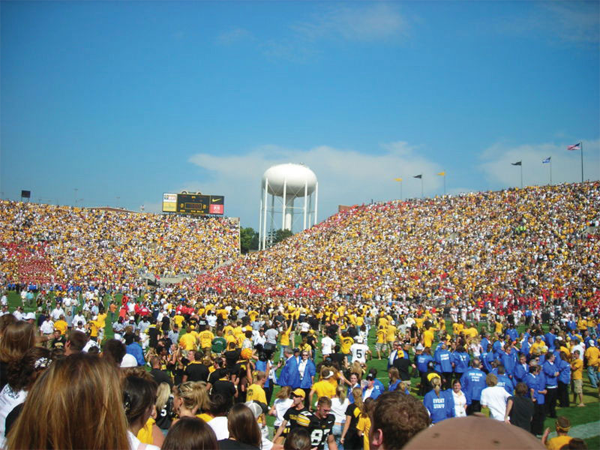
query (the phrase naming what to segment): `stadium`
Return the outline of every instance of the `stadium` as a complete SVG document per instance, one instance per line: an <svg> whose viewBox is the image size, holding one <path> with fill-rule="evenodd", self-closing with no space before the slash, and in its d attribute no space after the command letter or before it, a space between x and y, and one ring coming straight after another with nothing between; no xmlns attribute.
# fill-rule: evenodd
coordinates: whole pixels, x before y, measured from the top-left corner
<svg viewBox="0 0 600 450"><path fill-rule="evenodd" d="M510 362L527 353L528 358L557 354L569 376L552 401L592 447L599 438L589 431L598 407L598 389L593 386L595 337L598 333L600 254L600 182L588 182L369 204L345 209L318 224L296 234L265 250L240 255L240 221L222 215L192 214L188 210L157 214L3 201L0 239L3 313L39 325L40 338L58 360L66 357L61 343L72 341L78 332L92 354L117 338L137 367L164 374L169 383L191 380L209 382L208 372L224 355L229 380L241 394L234 402L246 403L251 390L268 391L267 406L285 386L297 389L305 385L306 397L340 398L319 387L331 367L337 385L343 386L356 371L368 391L368 374L374 374L383 392L395 385L387 372L393 353L403 352L416 366L403 385L407 394L419 400L433 392L426 374L436 372L449 392L451 376L464 381L465 370L420 367L425 356L434 362L438 351L463 352L478 361L495 354L481 368L491 374L499 364L517 384ZM306 385L287 379L284 350L307 355L319 370ZM573 353L583 343L582 359L590 376L583 384L580 408L569 406ZM250 389L266 359L273 364L270 386ZM555 409L533 419L553 429ZM161 443L142 427L136 437L149 444ZM364 345L370 359L355 360L354 347ZM192 362L204 365L206 374L189 373ZM339 341L335 350L320 341L327 338ZM205 405L202 417L210 423L210 409ZM169 425L185 413L173 411ZM266 341L264 332L279 337L273 342ZM150 418L144 427L158 427ZM338 351L342 360L331 361Z"/></svg>

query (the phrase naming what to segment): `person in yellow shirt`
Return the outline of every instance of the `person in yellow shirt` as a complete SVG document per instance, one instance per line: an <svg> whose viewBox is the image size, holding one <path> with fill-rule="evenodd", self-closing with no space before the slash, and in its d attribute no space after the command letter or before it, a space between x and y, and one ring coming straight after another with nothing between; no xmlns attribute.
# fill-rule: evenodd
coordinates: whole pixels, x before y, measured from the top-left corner
<svg viewBox="0 0 600 450"><path fill-rule="evenodd" d="M363 450L370 450L369 443L370 443L369 436L371 425L370 415L371 415L375 405L375 400L371 398L367 398L363 404L363 411L361 414L356 427L359 433L359 436L363 436Z"/></svg>
<svg viewBox="0 0 600 450"><path fill-rule="evenodd" d="M396 339L397 327L395 326L395 322L394 320L390 320L388 325L387 328L387 336L386 336L388 351L388 355L392 350L393 352L393 343L394 343Z"/></svg>
<svg viewBox="0 0 600 450"><path fill-rule="evenodd" d="M214 335L210 330L206 329L205 329L201 331L200 330L199 336L200 346L206 356L210 354L210 352L212 344L212 340L214 339ZM202 329L205 326L201 326Z"/></svg>
<svg viewBox="0 0 600 450"><path fill-rule="evenodd" d="M266 381L266 376L265 372L259 371L255 371L254 376L255 382L247 388L247 395L246 399L248 402L254 400L268 405L266 394L264 390L264 385Z"/></svg>
<svg viewBox="0 0 600 450"><path fill-rule="evenodd" d="M584 355L587 362L588 377L593 388L597 389L599 386L598 374L598 370L600 351L596 346L594 341L590 340L588 343L589 346Z"/></svg>
<svg viewBox="0 0 600 450"><path fill-rule="evenodd" d="M573 355L573 359L571 363L572 377L574 392L574 396L573 401L575 404L577 396L579 398L579 402L577 406L581 407L585 406L583 402L583 362L580 358L580 350L574 350Z"/></svg>
<svg viewBox="0 0 600 450"><path fill-rule="evenodd" d="M65 320L65 316L60 314L60 318L54 324L54 326L55 330L59 330L61 335L61 336L65 336L68 326L67 322Z"/></svg>
<svg viewBox="0 0 600 450"><path fill-rule="evenodd" d="M321 373L320 380L316 383L314 383L309 394L309 409L312 410L314 393L317 393L317 399L325 396L331 399L335 396L336 392L335 385L331 383L330 379L334 376L334 372L328 368L324 368Z"/></svg>
<svg viewBox="0 0 600 450"><path fill-rule="evenodd" d="M435 338L435 335L433 331L431 326L427 325L425 332L423 334L423 344L425 348L431 348Z"/></svg>
<svg viewBox="0 0 600 450"><path fill-rule="evenodd" d="M192 330L188 327L185 334L180 338L179 343L181 347L185 350L195 350L196 348L196 339L194 335L192 334Z"/></svg>
<svg viewBox="0 0 600 450"><path fill-rule="evenodd" d="M546 428L546 429L542 438L542 444L544 444L548 450L560 450L563 446L568 445L573 438L567 435L571 427L571 424L569 419L563 416L559 416L555 423L555 427L557 436L553 438L548 440L548 436L550 432L550 428Z"/></svg>
<svg viewBox="0 0 600 450"><path fill-rule="evenodd" d="M341 352L345 355L348 360L349 363L350 361L351 354L350 352L350 348L354 342L354 340L349 334L347 331L342 332L344 333L340 333Z"/></svg>
<svg viewBox="0 0 600 450"><path fill-rule="evenodd" d="M381 326L377 329L376 334L376 350L378 355L378 359L381 360L381 353L382 349L387 349L386 340L387 335L387 331L385 327Z"/></svg>

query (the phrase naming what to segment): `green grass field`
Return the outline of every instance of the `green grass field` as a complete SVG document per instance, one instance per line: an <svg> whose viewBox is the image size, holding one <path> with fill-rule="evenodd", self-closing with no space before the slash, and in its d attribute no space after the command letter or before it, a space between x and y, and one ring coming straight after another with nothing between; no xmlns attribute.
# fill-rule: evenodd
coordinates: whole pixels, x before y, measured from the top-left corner
<svg viewBox="0 0 600 450"><path fill-rule="evenodd" d="M570 419L573 427L586 424L591 424L600 421L600 407L598 391L593 389L590 384L586 374L584 372L584 402L586 406L582 408L575 407L563 408L557 408L558 415L566 416ZM388 383L387 368L387 360L383 356L381 361L376 359L368 361L367 368L376 368L378 372L378 378L386 387ZM597 433L585 439L589 449L593 449L600 448L600 423L596 423ZM22 304L19 296L12 291L9 295L9 306L11 311ZM105 333L105 339L109 339L113 337L112 324L107 319ZM419 381L419 378L413 378L412 383L411 394L419 398L416 386ZM549 427L551 431L554 431L554 419L546 419L545 423L545 427ZM375 339L374 330L370 330L373 331L369 337L369 344L371 348L375 348ZM35 307L31 307L25 306L25 312L35 311ZM322 357L318 351L315 363L321 362ZM269 416L268 423L272 427L274 418ZM448 331L452 329L450 321L447 324ZM116 299L120 304L121 296L117 295ZM275 387L274 397L279 387ZM296 336L296 342L299 343L299 336Z"/></svg>

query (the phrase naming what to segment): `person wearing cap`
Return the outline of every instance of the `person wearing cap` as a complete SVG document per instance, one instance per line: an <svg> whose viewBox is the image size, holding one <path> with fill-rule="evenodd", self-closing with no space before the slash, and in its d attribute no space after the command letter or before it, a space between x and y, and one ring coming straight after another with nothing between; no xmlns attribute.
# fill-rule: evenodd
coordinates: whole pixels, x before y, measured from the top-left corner
<svg viewBox="0 0 600 450"><path fill-rule="evenodd" d="M308 406L309 410L312 410L313 400L314 395L316 392L318 398L324 397L333 398L335 395L335 385L331 381L331 379L334 375L334 371L327 367L323 367L320 374L319 381L315 383L310 391L308 398Z"/></svg>
<svg viewBox="0 0 600 450"><path fill-rule="evenodd" d="M573 438L567 434L571 427L571 421L566 417L560 415L555 422L555 428L557 436L551 439L548 438L550 432L550 428L546 428L546 429L542 438L542 442L548 450L559 450L568 445Z"/></svg>
<svg viewBox="0 0 600 450"><path fill-rule="evenodd" d="M293 391L292 394L293 403L283 415L283 419L273 438L273 443L278 443L280 437L284 438L289 432L297 426L297 420L300 414L309 410L304 406L305 392L299 388Z"/></svg>
<svg viewBox="0 0 600 450"><path fill-rule="evenodd" d="M588 347L584 355L588 365L587 370L588 377L593 388L596 389L599 387L599 382L598 371L600 351L596 346L595 341L590 339L588 342Z"/></svg>
<svg viewBox="0 0 600 450"><path fill-rule="evenodd" d="M366 378L367 385L363 387L363 396L362 394L363 403L367 398L371 398L375 400L384 392L380 387L376 385L376 379L373 373L369 373Z"/></svg>

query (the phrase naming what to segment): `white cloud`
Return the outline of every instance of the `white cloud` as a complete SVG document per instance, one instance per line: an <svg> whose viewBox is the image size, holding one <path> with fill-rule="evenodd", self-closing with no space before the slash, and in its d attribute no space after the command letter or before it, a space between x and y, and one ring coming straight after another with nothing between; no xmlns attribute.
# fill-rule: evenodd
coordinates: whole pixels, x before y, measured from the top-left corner
<svg viewBox="0 0 600 450"><path fill-rule="evenodd" d="M319 184L319 221L337 212L338 205L352 205L400 198L400 186L393 178L403 177L403 198L421 196L421 182L412 176L423 173L424 196L440 195L442 188L442 179L434 174L442 170L438 165L419 155L411 146L404 142L382 144L383 153L376 155L366 154L350 149L340 149L323 145L306 150L292 149L275 146L262 146L242 155L216 155L201 153L192 156L188 161L210 172L210 179L201 183L194 182L184 183L180 189L197 190L208 194L225 195L226 215L241 217L243 225L257 228L260 203L260 186L263 173L272 165L291 162L305 164L316 174Z"/></svg>
<svg viewBox="0 0 600 450"><path fill-rule="evenodd" d="M310 21L296 24L291 27L301 36L312 41L325 38L340 38L351 41L370 41L399 39L408 36L408 24L395 6L387 3L375 3L350 7L346 5L329 9Z"/></svg>
<svg viewBox="0 0 600 450"><path fill-rule="evenodd" d="M520 186L520 167L510 165L518 161L522 161L523 177L523 185L544 185L549 183L550 173L550 164L541 164L544 159L551 156L552 166L552 180L554 184L565 182L581 182L581 160L579 151L570 152L566 150L567 145L575 142L558 144L548 143L511 146L498 143L491 146L482 152L481 157L482 162L479 167L490 182L502 188ZM600 140L584 141L584 179L600 180Z"/></svg>

